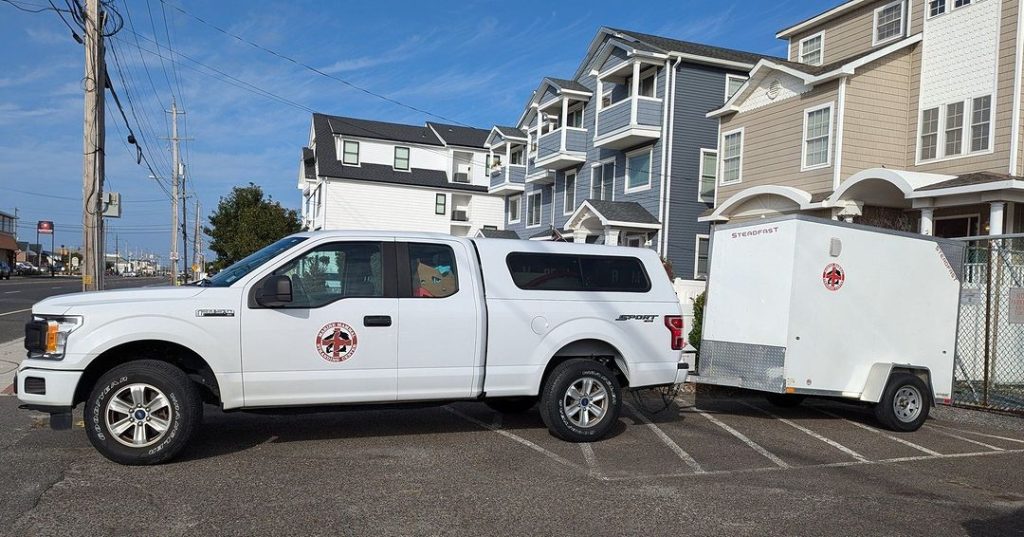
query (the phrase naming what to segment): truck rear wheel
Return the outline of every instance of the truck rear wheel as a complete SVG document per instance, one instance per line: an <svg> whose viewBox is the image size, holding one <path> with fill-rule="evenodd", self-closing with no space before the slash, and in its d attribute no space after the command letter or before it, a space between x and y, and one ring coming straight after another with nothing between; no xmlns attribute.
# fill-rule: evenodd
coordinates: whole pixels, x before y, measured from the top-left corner
<svg viewBox="0 0 1024 537"><path fill-rule="evenodd" d="M485 400L486 405L497 412L505 414L512 414L523 413L531 409L537 402L537 397L505 397Z"/></svg>
<svg viewBox="0 0 1024 537"><path fill-rule="evenodd" d="M621 405L621 388L613 373L601 363L588 359L572 359L558 365L548 375L541 390L540 413L545 424L556 437L569 442L591 442L602 438L616 423Z"/></svg>
<svg viewBox="0 0 1024 537"><path fill-rule="evenodd" d="M202 402L196 386L183 371L171 364L156 360L138 360L113 368L101 377L91 392L85 411L86 432L91 443L105 457L112 461L127 465L154 465L170 460L185 446L202 420Z"/></svg>
<svg viewBox="0 0 1024 537"><path fill-rule="evenodd" d="M875 406L874 410L877 419L885 426L896 431L910 432L919 429L927 419L930 407L930 401L928 395L928 388L924 381L915 375L908 373L897 373L891 376L880 400Z"/></svg>

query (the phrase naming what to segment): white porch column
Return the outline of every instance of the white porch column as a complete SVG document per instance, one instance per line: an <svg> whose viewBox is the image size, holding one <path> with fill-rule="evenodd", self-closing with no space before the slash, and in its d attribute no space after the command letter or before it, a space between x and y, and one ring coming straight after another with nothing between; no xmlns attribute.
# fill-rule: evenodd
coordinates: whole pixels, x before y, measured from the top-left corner
<svg viewBox="0 0 1024 537"><path fill-rule="evenodd" d="M567 125L568 105L568 97L564 96L562 98L562 107L560 125L561 123L560 146L560 151L566 151Z"/></svg>
<svg viewBox="0 0 1024 537"><path fill-rule="evenodd" d="M603 80L598 77L596 84L596 91L595 98L597 99L596 110L594 117L594 132L588 135L592 137L597 136L600 131L599 126L600 111L603 109Z"/></svg>
<svg viewBox="0 0 1024 537"><path fill-rule="evenodd" d="M991 202L990 207L989 234L992 235L1000 235L1004 233L1003 221L1006 202L998 201L1000 202Z"/></svg>
<svg viewBox="0 0 1024 537"><path fill-rule="evenodd" d="M505 171L505 182L510 182L510 169L511 161L510 157L511 151L511 142L506 140L505 145L505 159L504 163Z"/></svg>
<svg viewBox="0 0 1024 537"><path fill-rule="evenodd" d="M619 245L619 230L611 227L605 227L604 229L605 245L615 246Z"/></svg>
<svg viewBox="0 0 1024 537"><path fill-rule="evenodd" d="M922 208L920 217L919 232L924 235L933 235L933 228L934 208Z"/></svg>
<svg viewBox="0 0 1024 537"><path fill-rule="evenodd" d="M636 61L633 63L632 86L631 116L630 123L633 124L637 122L637 117L638 103L640 76L640 62Z"/></svg>
<svg viewBox="0 0 1024 537"><path fill-rule="evenodd" d="M583 230L574 230L572 234L573 238L573 242L575 243L586 244L586 239L588 235L587 231Z"/></svg>

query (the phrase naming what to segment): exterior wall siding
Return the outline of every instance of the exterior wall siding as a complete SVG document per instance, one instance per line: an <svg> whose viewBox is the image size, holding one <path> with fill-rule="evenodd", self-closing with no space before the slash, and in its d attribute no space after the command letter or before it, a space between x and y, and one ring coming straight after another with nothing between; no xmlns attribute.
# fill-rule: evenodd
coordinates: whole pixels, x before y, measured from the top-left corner
<svg viewBox="0 0 1024 537"><path fill-rule="evenodd" d="M799 61L799 40L824 31L824 49L823 64L833 63L870 50L877 47L872 45L874 29L874 10L889 3L892 0L876 0L849 12L833 20L812 27L792 36L789 45L789 57L794 61ZM927 6L927 0L909 0L907 18L906 35L913 35L921 30L924 11ZM952 5L952 0L947 2Z"/></svg>
<svg viewBox="0 0 1024 537"><path fill-rule="evenodd" d="M630 100L626 99L615 103L609 107L605 108L599 112L598 127L597 136L604 136L624 128L628 126L630 122L631 108Z"/></svg>
<svg viewBox="0 0 1024 537"><path fill-rule="evenodd" d="M663 102L645 99L638 99L637 106L637 112L636 123L640 125L651 126L660 126L662 122L662 116Z"/></svg>

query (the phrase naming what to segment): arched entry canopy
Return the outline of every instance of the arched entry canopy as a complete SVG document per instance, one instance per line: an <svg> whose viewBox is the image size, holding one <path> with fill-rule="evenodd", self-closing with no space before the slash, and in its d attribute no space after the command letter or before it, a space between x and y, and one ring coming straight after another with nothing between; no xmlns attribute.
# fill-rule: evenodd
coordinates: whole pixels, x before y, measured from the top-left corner
<svg viewBox="0 0 1024 537"><path fill-rule="evenodd" d="M828 206L841 206L843 202L854 202L872 206L911 209L915 190L941 182L951 180L954 176L878 168L862 170L849 178L827 199Z"/></svg>
<svg viewBox="0 0 1024 537"><path fill-rule="evenodd" d="M702 222L723 222L736 217L752 217L783 213L789 213L818 208L821 203L813 203L811 194L803 190L793 187L777 185L764 185L748 188L734 195L718 206L714 211L699 218Z"/></svg>

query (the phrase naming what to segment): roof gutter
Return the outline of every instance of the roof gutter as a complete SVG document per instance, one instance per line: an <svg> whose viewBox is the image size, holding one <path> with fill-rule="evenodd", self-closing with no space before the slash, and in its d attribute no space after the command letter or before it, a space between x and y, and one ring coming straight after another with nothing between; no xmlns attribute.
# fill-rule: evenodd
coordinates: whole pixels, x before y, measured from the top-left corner
<svg viewBox="0 0 1024 537"><path fill-rule="evenodd" d="M726 67L741 70L748 71L756 65L755 63L727 60L700 55L669 51L668 56L690 62Z"/></svg>

